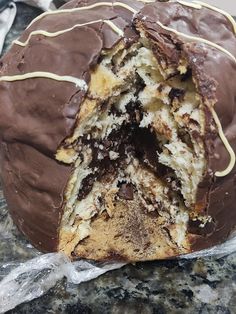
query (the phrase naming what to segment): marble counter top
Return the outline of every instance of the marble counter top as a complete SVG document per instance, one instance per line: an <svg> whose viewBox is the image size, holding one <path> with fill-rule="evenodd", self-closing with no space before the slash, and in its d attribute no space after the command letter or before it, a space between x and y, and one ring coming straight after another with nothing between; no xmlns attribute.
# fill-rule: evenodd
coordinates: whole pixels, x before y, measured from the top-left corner
<svg viewBox="0 0 236 314"><path fill-rule="evenodd" d="M194 260L181 260L149 262L126 266L121 269L108 273L92 281L77 286L61 281L43 297L21 305L8 313L17 314L40 313L62 313L81 314L94 313L131 314L135 313L146 314L184 313L219 314L231 314L236 313L236 253L223 258L210 258ZM26 260L38 254L13 227L13 237L0 239L0 279L1 277L1 264L8 262L17 262ZM5 52L11 42L40 11L19 3L18 8L18 15L13 28L6 40ZM7 223L7 215L5 203L0 194L0 227Z"/></svg>

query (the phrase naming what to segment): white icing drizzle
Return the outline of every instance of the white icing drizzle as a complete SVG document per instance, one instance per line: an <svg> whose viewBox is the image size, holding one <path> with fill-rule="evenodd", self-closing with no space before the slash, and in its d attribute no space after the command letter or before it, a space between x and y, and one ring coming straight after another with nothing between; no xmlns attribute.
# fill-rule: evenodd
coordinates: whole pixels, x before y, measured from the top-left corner
<svg viewBox="0 0 236 314"><path fill-rule="evenodd" d="M173 33L175 33L175 34L186 38L189 39L203 43L213 47L214 48L219 50L226 54L236 63L236 59L229 51L222 47L212 42L200 37L197 37L189 35L186 34L178 31L172 28L168 27L164 25L160 22L157 22L158 25L164 29Z"/></svg>
<svg viewBox="0 0 236 314"><path fill-rule="evenodd" d="M184 1L178 0L175 2L177 2L185 6L186 6L197 9L201 9L202 7L202 6L196 3L197 4L190 2L191 3Z"/></svg>
<svg viewBox="0 0 236 314"><path fill-rule="evenodd" d="M97 23L102 22L110 26L113 30L115 32L120 36L123 36L124 34L122 30L115 25L112 21L108 20L104 20L98 19L100 20L96 20L85 23L79 24L75 24L73 27L62 30L55 32L49 32L42 30L38 30L31 32L28 38L25 42L23 42L16 40L12 42L15 44L24 47L28 44L32 36L38 35L42 35L46 37L56 37L73 30L76 28L80 27Z"/></svg>
<svg viewBox="0 0 236 314"><path fill-rule="evenodd" d="M229 164L225 170L215 172L215 176L219 177L223 177L229 174L233 169L235 165L236 159L236 157L234 151L230 145L225 135L224 134L221 123L217 115L217 114L213 108L211 108L212 115L216 124L218 129L218 133L225 147L228 152L230 157L230 161Z"/></svg>
<svg viewBox="0 0 236 314"><path fill-rule="evenodd" d="M234 30L235 35L236 33L236 23L232 16L227 12L226 12L223 10L216 7L210 5L204 2L200 1L196 1L198 0L192 2L199 5L200 5L200 6L208 8L222 14L223 15L231 22Z"/></svg>
<svg viewBox="0 0 236 314"><path fill-rule="evenodd" d="M27 28L28 28L35 22L41 19L46 16L50 15L54 15L66 13L78 12L80 11L92 9L101 6L117 7L116 6L122 7L130 11L135 14L138 12L133 8L126 4L121 2L113 2L115 3L107 2L98 2L100 3L95 3L91 5L77 8L69 9L65 9L53 11L46 12L42 14L37 17L31 22Z"/></svg>
<svg viewBox="0 0 236 314"><path fill-rule="evenodd" d="M125 33L112 22L113 21L107 20L103 20L103 22L110 26L113 30L114 31L120 36L122 37L124 34Z"/></svg>
<svg viewBox="0 0 236 314"><path fill-rule="evenodd" d="M0 77L0 81L4 81L9 82L18 81L35 78L45 78L54 80L59 81L72 83L79 87L83 90L87 90L87 85L85 81L75 77L69 76L62 76L49 72L35 71L37 72L32 72L20 75L6 76L4 76Z"/></svg>
<svg viewBox="0 0 236 314"><path fill-rule="evenodd" d="M155 2L155 0L137 0L144 3L150 3Z"/></svg>
<svg viewBox="0 0 236 314"><path fill-rule="evenodd" d="M114 2L113 5L114 7L119 6L124 8L130 11L135 14L139 12L138 11L126 4L121 2Z"/></svg>

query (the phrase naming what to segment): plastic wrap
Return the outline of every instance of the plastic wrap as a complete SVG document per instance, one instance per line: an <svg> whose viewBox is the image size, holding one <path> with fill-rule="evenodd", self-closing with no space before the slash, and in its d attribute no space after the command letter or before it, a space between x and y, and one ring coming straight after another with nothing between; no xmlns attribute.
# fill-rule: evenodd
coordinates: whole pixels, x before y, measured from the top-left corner
<svg viewBox="0 0 236 314"><path fill-rule="evenodd" d="M52 253L50 254L43 254L20 265L12 270L10 272L0 283L0 314L14 308L21 303L29 301L42 295L55 285L57 281L66 277L68 281L74 284L78 284L95 278L103 274L108 271L119 268L126 264L118 263L102 264L98 266L92 264L85 261L79 261L72 263L70 261L63 253ZM1 266L2 272L7 271L9 267L11 268L12 264L7 263Z"/></svg>
<svg viewBox="0 0 236 314"><path fill-rule="evenodd" d="M31 6L37 7L44 11L52 10L55 9L55 5L53 4L53 0L15 0L11 2L10 2L8 6L1 12L0 13L0 56L2 51L5 39L5 38L7 34L11 28L16 16L17 10L17 6L16 8L15 2L21 2Z"/></svg>
<svg viewBox="0 0 236 314"><path fill-rule="evenodd" d="M16 6L14 3L11 3L11 5L5 9L5 10L0 13L0 55L4 44L4 42L5 38L11 27L14 21L16 14L17 11Z"/></svg>
<svg viewBox="0 0 236 314"><path fill-rule="evenodd" d="M37 7L43 10L44 11L52 10L56 8L55 7L53 3L53 0L15 0L15 2L22 2L29 5Z"/></svg>

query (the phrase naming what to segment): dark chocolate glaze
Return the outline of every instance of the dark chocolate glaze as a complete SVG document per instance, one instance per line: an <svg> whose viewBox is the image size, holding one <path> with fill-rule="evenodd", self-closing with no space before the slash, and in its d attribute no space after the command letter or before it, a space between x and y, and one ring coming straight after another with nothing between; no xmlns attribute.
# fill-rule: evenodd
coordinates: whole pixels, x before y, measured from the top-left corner
<svg viewBox="0 0 236 314"><path fill-rule="evenodd" d="M134 199L134 195L133 188L132 184L122 183L121 183L119 188L118 195L121 199L129 200L133 200Z"/></svg>
<svg viewBox="0 0 236 314"><path fill-rule="evenodd" d="M60 219L61 209L63 202L63 195L59 192L64 190L70 171L70 167L58 163L52 158L50 158L38 150L26 144L18 142L7 143L1 142L1 174L3 178L4 188L4 193L7 200L11 215L14 221L19 228L32 242L35 246L46 251L52 251L56 249L58 239L57 236L58 223Z"/></svg>
<svg viewBox="0 0 236 314"><path fill-rule="evenodd" d="M187 58L194 78L198 86L198 91L204 101L209 100L215 103L215 110L220 120L225 134L232 148L236 151L236 91L235 87L236 75L236 63L226 54L208 45L192 41L164 29L157 25L157 21L170 28L191 36L204 38L224 48L236 57L236 39L231 22L223 15L210 9L204 8L199 10L176 3L165 2L161 3L157 2L145 6L137 16L136 23L140 23L148 36L155 41L158 54L166 56L168 63L176 65L181 55ZM202 233L200 228L194 237L192 247L194 251L211 246L224 241L231 233L235 229L236 223L236 167L226 176L222 178L215 177L214 173L225 169L229 162L229 155L216 130L212 130L214 122L208 108L205 108L206 120L205 124L206 129L205 142L208 164L204 179L199 185L197 196L197 206L202 212L212 216L214 224L214 231L210 228L203 228ZM193 228L189 228L190 233ZM211 230L206 233L206 229Z"/></svg>
<svg viewBox="0 0 236 314"><path fill-rule="evenodd" d="M224 131L234 150L236 150L236 91L234 86L236 77L236 64L225 54L207 45L193 42L163 29L155 23L158 21L185 34L202 37L220 45L229 51L236 57L236 39L230 21L221 14L205 8L198 10L172 2L146 4L132 0L123 1L140 12L132 23L133 13L124 8L103 6L77 13L47 16L36 22L24 32L20 40L25 41L31 32L37 29L41 29L53 32L70 27L76 24L99 19L109 19L125 32L123 39L106 24L98 23L74 29L70 32L54 38L48 38L41 35L33 36L26 47L13 46L0 62L0 75L14 75L37 71L53 72L59 75L68 75L83 79L89 84L91 71L97 63L103 49L110 49L122 39L127 46L139 38L134 26L136 22L142 26L148 36L156 42L153 49L157 56L162 55L168 63L177 64L181 54L187 58L194 77L198 85L198 91L204 100L216 101L215 109L221 121ZM73 132L76 117L86 93L73 84L45 79L27 79L29 80L8 83L0 81L0 129L1 151L1 173L5 195L11 215L19 228L35 246L44 251L56 251L58 243L58 232L63 206L63 196L73 165L63 165L54 159L58 146ZM198 226L194 237L193 250L202 249L224 241L236 226L236 181L236 168L224 178L217 178L213 175L215 171L223 170L228 164L229 156L216 131L212 131L213 119L206 107L206 145L208 165L204 180L199 186L197 203L204 204L201 209L213 217L214 223L200 234ZM93 0L83 1L74 0L65 5L65 9L88 5L97 2Z"/></svg>

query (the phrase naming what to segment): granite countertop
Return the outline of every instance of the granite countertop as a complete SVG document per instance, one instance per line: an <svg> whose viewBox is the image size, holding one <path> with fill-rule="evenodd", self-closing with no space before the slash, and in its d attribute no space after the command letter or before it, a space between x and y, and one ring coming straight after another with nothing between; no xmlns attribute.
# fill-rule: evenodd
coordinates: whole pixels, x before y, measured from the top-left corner
<svg viewBox="0 0 236 314"><path fill-rule="evenodd" d="M61 281L45 295L40 298L19 306L8 313L22 314L33 313L69 313L77 314L96 313L131 314L135 313L148 314L154 313L158 314L171 313L231 314L236 313L236 253L222 258L204 258L206 259L161 261L142 263L126 266L121 269L110 272L92 281L77 286ZM23 261L37 255L37 251L32 248L13 226L13 237L0 239L0 280L1 278L1 265L9 261L14 262ZM7 38L4 50L5 52L11 42L40 11L22 4L18 4L18 14L13 27ZM6 206L0 190L0 227L8 222Z"/></svg>

